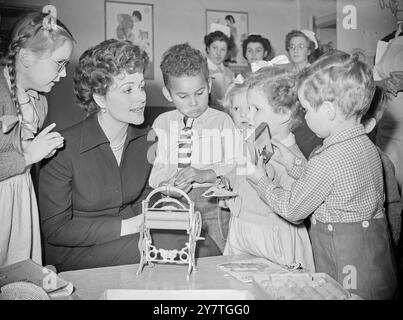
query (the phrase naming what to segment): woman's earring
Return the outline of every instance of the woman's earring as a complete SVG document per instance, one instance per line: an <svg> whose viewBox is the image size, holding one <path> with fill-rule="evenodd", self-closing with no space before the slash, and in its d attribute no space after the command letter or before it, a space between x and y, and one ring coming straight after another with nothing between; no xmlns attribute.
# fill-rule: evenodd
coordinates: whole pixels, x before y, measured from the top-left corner
<svg viewBox="0 0 403 320"><path fill-rule="evenodd" d="M106 113L106 108L101 108L101 112L104 113Z"/></svg>

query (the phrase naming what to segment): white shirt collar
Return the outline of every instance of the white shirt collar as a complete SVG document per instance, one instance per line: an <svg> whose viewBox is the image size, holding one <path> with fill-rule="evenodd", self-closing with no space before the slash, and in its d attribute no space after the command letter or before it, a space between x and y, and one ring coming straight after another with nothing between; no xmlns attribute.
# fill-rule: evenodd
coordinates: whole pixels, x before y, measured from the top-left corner
<svg viewBox="0 0 403 320"><path fill-rule="evenodd" d="M289 147L296 144L296 142L294 134L291 131L288 136L284 139L279 141L287 147Z"/></svg>

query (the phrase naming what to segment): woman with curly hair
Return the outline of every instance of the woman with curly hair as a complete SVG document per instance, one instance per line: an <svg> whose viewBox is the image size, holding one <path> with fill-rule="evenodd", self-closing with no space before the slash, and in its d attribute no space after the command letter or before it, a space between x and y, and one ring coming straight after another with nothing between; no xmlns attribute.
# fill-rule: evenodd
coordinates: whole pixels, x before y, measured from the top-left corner
<svg viewBox="0 0 403 320"><path fill-rule="evenodd" d="M140 127L144 120L144 111L146 103L144 72L149 60L147 53L129 41L106 40L84 52L81 56L74 77L74 91L79 105L87 111L88 117L80 123L64 130L65 148L43 166L40 174L39 187L39 205L41 213L41 223L45 241L46 263L55 265L58 271L138 263L140 259L138 247L139 227L142 221L141 202L149 193L148 180L152 164L147 157L148 151L154 142L147 138L151 129L147 127ZM153 239L156 244L176 245L172 239L163 238L166 234L154 232Z"/></svg>

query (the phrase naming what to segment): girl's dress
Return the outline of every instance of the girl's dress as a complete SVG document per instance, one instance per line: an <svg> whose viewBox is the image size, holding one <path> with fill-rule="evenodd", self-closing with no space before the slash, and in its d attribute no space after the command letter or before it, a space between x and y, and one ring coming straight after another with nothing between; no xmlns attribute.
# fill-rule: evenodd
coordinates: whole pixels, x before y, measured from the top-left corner
<svg viewBox="0 0 403 320"><path fill-rule="evenodd" d="M300 263L302 266L312 272L315 270L311 245L307 231L303 223L296 225L290 223L276 214L262 201L257 193L247 180L245 175L236 175L233 185L233 190L238 196L226 202L231 211L231 218L229 232L224 255L241 254L249 254L265 258L277 263L285 265L292 265ZM284 167L274 162L269 161L275 171L275 175L274 180L282 187L290 190L294 179L289 176ZM291 132L288 137L281 142L287 146L295 153L303 157L296 144L294 135Z"/></svg>
<svg viewBox="0 0 403 320"><path fill-rule="evenodd" d="M30 173L30 168L27 168L24 172L10 177L0 182L0 266L4 266L28 259L31 259L37 263L42 265L41 248L40 229L38 207L32 179ZM21 133L23 144L30 143L26 140L32 139L35 134L42 123L47 110L47 106L45 98L32 90L29 94L23 93L25 100L20 99L22 103L30 100L30 103L21 105L21 109L23 117L21 124L16 123L12 130L18 130L18 126L21 126ZM4 133L7 122L6 117L3 117L7 114L0 114L0 120L4 129L0 137L3 138L12 132ZM1 82L10 85L6 68L3 73L4 77ZM0 148L0 152L5 152L6 146L1 143L3 151ZM14 113L14 121L19 121ZM6 147L10 148L10 144Z"/></svg>

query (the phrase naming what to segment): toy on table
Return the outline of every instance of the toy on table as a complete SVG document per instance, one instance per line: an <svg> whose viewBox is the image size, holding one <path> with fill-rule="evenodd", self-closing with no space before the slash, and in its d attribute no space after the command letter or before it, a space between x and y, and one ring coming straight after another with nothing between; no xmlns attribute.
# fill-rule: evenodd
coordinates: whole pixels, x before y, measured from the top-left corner
<svg viewBox="0 0 403 320"><path fill-rule="evenodd" d="M269 161L274 152L273 147L271 141L271 136L268 124L263 121L255 130L246 140L247 145L250 153L251 158L253 163L256 164L258 160L258 158L262 156L265 164Z"/></svg>
<svg viewBox="0 0 403 320"><path fill-rule="evenodd" d="M143 222L140 228L140 236L138 245L141 257L140 263L137 275L142 272L143 267L146 263L152 267L154 263L188 264L188 268L187 277L189 277L193 269L196 269L195 260L196 241L205 239L200 237L202 222L200 212L194 210L194 204L186 193L180 189L170 185L166 185L155 189L150 193L146 199L142 201ZM181 250L169 250L161 248L159 249L153 245L151 236L150 229L186 230L189 236L189 240ZM157 201L149 208L150 199L157 194L164 197ZM179 194L186 200L182 202L169 196L169 194Z"/></svg>

